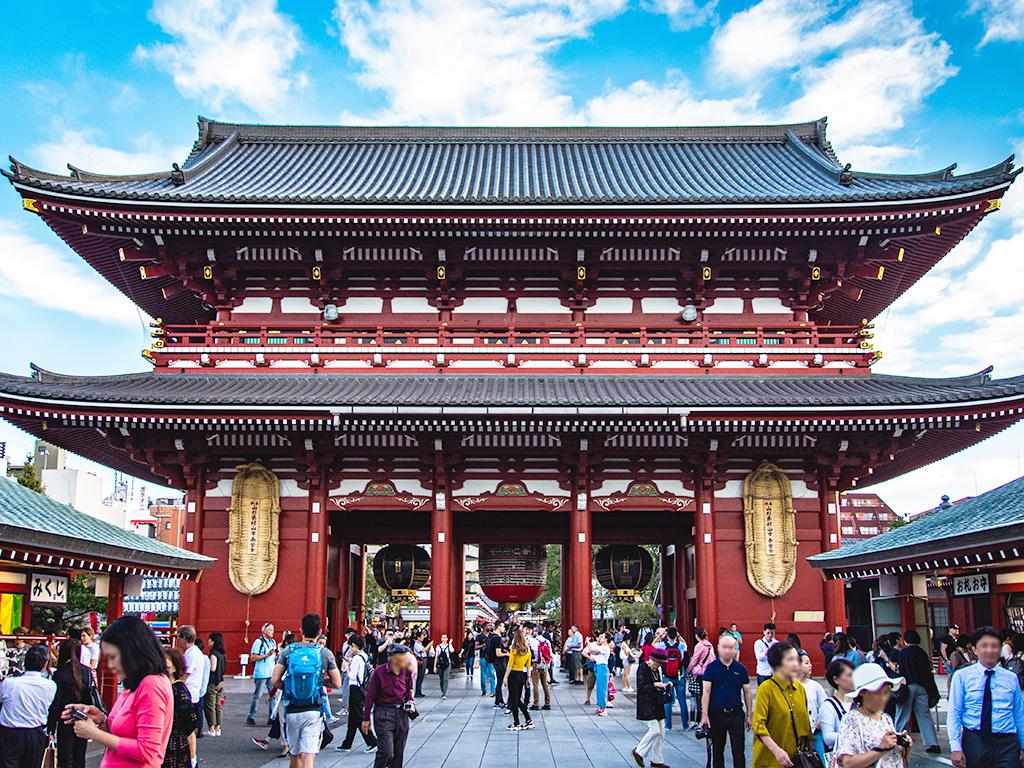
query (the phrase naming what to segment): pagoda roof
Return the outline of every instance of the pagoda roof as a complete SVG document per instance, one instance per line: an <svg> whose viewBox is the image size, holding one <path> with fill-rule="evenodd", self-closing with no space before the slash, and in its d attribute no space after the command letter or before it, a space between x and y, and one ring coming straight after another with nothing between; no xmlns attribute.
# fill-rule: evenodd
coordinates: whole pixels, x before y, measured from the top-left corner
<svg viewBox="0 0 1024 768"><path fill-rule="evenodd" d="M617 206L674 206L878 203L956 196L1004 186L1014 178L1013 157L983 171L956 176L952 165L930 173L906 175L855 172L839 162L825 136L826 120L784 125L701 127L404 127L247 125L199 119L199 137L184 164L148 174L112 175L89 172L69 165L71 176L38 171L13 159L7 176L17 185L58 195L179 205L253 206L272 204L295 206Z"/></svg>
<svg viewBox="0 0 1024 768"><path fill-rule="evenodd" d="M848 375L822 373L803 376L757 373L650 375L531 374L490 375L315 372L311 373L137 373L109 376L67 376L36 369L31 377L0 374L0 414L15 425L79 454L137 476L166 483L120 436L139 430L157 430L166 439L198 428L207 433L236 430L322 432L460 429L472 431L536 429L579 431L653 430L700 434L794 431L829 432L847 438L875 429L907 437L899 451L860 479L861 487L884 480L960 451L1008 427L1024 416L1024 376L993 380L988 369L967 377L923 378L870 374Z"/></svg>
<svg viewBox="0 0 1024 768"><path fill-rule="evenodd" d="M74 560L95 561L157 573L198 572L214 564L214 559L172 546L153 538L142 536L86 514L6 478L0 478L0 556L6 550L39 552L44 550ZM33 556L28 562L37 562Z"/></svg>
<svg viewBox="0 0 1024 768"><path fill-rule="evenodd" d="M928 569L938 567L955 567L968 551L980 546L1008 551L1007 544L1024 549L1024 476L980 495L956 504L937 508L915 518L905 525L870 538L849 543L837 549L807 558L811 565L837 575L857 575ZM1010 554L1002 558L984 557L985 563L996 559L1011 559ZM964 564L974 565L974 558L969 558ZM1021 556L1012 552L1012 557Z"/></svg>
<svg viewBox="0 0 1024 768"><path fill-rule="evenodd" d="M949 378L925 378L887 375L811 375L805 376L737 374L656 376L550 374L546 375L375 374L205 373L162 374L146 372L104 376L73 376L53 373L36 368L32 377L0 374L0 394L44 401L209 407L240 406L337 408L343 406L387 409L396 407L493 408L495 413L511 406L549 408L667 407L676 409L785 407L808 408L834 407L891 408L994 400L1024 396L1024 376L992 380L990 368L976 374Z"/></svg>

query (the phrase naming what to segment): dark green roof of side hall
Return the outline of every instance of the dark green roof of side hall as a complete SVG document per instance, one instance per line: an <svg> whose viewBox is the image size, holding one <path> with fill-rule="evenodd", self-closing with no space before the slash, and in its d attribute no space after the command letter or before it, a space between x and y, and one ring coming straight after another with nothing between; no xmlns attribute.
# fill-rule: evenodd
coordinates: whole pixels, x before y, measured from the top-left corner
<svg viewBox="0 0 1024 768"><path fill-rule="evenodd" d="M112 560L145 570L160 571L199 571L211 566L216 560L132 532L86 514L6 478L0 478L0 550L7 546L44 550L78 559Z"/></svg>
<svg viewBox="0 0 1024 768"><path fill-rule="evenodd" d="M154 173L118 175L90 172L69 164L70 176L41 171L11 159L11 170L2 172L23 190L134 202L248 205L269 204L368 206L549 206L611 206L841 203L880 203L956 196L1003 188L1017 175L1012 156L992 167L967 174L954 174L955 164L922 174L870 173L841 164L826 137L826 119L779 125L664 127L297 126L225 123L200 117L198 138L189 156Z"/></svg>
<svg viewBox="0 0 1024 768"><path fill-rule="evenodd" d="M1014 544L1024 547L1024 476L984 493L951 506L939 507L912 520L908 524L870 538L852 542L837 549L807 558L812 566L831 571L858 571L895 562L903 563L921 560L931 560L938 556L947 555L951 558L979 545L999 546L1003 544Z"/></svg>

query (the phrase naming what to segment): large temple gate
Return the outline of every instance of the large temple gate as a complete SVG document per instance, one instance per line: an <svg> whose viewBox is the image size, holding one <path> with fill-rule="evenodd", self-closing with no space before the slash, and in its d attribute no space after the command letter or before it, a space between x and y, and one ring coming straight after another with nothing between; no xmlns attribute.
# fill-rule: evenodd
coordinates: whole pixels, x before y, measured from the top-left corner
<svg viewBox="0 0 1024 768"><path fill-rule="evenodd" d="M171 170L127 178L74 170L69 178L14 163L8 175L25 206L154 319L146 373L84 378L36 370L31 377L0 374L0 414L33 434L122 471L186 491L187 546L219 560L199 584L184 587L181 620L224 632L234 656L263 620L293 627L303 611L329 612L334 629L361 610L365 543L407 542L432 546L431 623L435 633L460 629L464 544L553 543L562 545L564 620L589 627L594 544L645 543L662 546L665 611L683 628L736 622L748 633L773 616L781 630L817 634L845 624L841 581L823 582L805 560L840 543L836 493L899 475L980 441L1022 418L1024 381L979 374L943 379L875 375L871 321L994 210L1017 173L1009 160L977 173L955 176L950 169L913 176L863 173L838 163L820 121L793 125L690 128L423 128L252 126L203 120L189 160Z"/></svg>

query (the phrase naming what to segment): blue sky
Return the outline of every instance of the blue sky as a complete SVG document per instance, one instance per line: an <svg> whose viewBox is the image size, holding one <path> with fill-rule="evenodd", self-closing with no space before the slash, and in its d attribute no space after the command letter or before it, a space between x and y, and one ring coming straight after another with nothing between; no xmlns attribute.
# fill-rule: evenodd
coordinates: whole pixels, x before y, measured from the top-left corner
<svg viewBox="0 0 1024 768"><path fill-rule="evenodd" d="M17 3L5 9L0 70L0 148L31 165L59 172L68 163L94 171L131 172L165 169L183 158L195 135L195 115L244 121L472 124L726 124L830 118L829 134L841 158L861 170L922 171L957 162L962 172L989 166L1024 147L1024 64L1024 0L910 0L710 2L702 0L223 0L59 0L45 7ZM879 372L940 376L967 373L995 363L997 377L1024 373L1024 258L1024 188L1010 192L1003 208L878 320ZM26 374L30 360L53 371L95 374L145 369L139 351L148 344L145 317L90 270L34 217L23 213L12 188L0 215L0 370ZM933 505L943 492L958 498L1023 475L1020 426L970 450L877 488L902 513ZM31 447L31 438L3 423L0 433L15 457Z"/></svg>

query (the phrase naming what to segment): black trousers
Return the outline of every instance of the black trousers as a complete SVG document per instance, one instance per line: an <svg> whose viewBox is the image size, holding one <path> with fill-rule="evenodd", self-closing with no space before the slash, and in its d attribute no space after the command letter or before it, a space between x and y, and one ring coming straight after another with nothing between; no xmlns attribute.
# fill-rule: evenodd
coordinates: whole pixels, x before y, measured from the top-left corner
<svg viewBox="0 0 1024 768"><path fill-rule="evenodd" d="M508 702L512 712L514 724L520 725L519 716L521 712L525 719L525 723L532 722L524 698L524 692L526 680L526 673L522 671L510 671L508 678Z"/></svg>
<svg viewBox="0 0 1024 768"><path fill-rule="evenodd" d="M59 722L56 729L57 763L59 768L85 768L86 749L88 744L87 740L76 737L72 726L65 725Z"/></svg>
<svg viewBox="0 0 1024 768"><path fill-rule="evenodd" d="M362 733L360 729L365 701L365 693L359 685L353 685L349 687L348 712L346 735L341 745L344 748L351 748L357 731ZM377 740L371 728L370 732L362 735L367 747L377 746Z"/></svg>
<svg viewBox="0 0 1024 768"><path fill-rule="evenodd" d="M426 672L426 659L424 659L418 666L416 678L414 695L417 697L423 696L422 689L422 685Z"/></svg>
<svg viewBox="0 0 1024 768"><path fill-rule="evenodd" d="M742 707L728 710L709 708L709 714L713 752L713 768L725 768L725 746L727 736L730 742L732 757L733 768L743 768L745 764L744 744L745 732L745 715Z"/></svg>
<svg viewBox="0 0 1024 768"><path fill-rule="evenodd" d="M0 726L0 768L39 768L42 761L42 756L48 742L44 727L32 728L12 728Z"/></svg>
<svg viewBox="0 0 1024 768"><path fill-rule="evenodd" d="M378 750L375 757L374 768L402 768L404 757L404 751L409 731L410 721L408 716L403 709L392 705L383 705L374 708L373 717L373 727L376 734Z"/></svg>
<svg viewBox="0 0 1024 768"><path fill-rule="evenodd" d="M1006 734L993 734L988 738L983 737L979 732L965 729L962 735L962 746L966 760L967 768L1019 768L1020 750L1018 736L1012 733Z"/></svg>
<svg viewBox="0 0 1024 768"><path fill-rule="evenodd" d="M496 676L495 699L495 706L500 706L505 705L505 701L502 690L504 674L507 667L507 659L503 657L498 659L494 663L494 667Z"/></svg>

